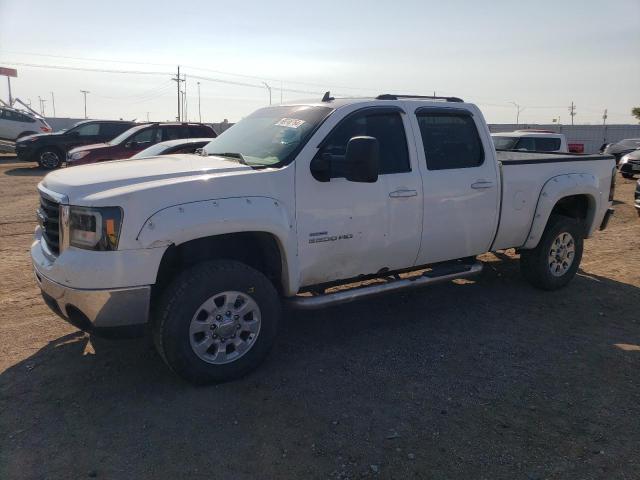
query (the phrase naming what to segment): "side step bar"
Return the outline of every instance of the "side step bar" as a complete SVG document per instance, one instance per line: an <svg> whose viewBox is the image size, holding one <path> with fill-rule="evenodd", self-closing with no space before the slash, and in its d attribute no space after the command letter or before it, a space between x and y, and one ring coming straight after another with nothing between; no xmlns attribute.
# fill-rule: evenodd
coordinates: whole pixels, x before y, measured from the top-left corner
<svg viewBox="0 0 640 480"><path fill-rule="evenodd" d="M342 304L391 292L447 282L455 279L468 278L478 275L482 271L483 265L480 261L470 265L465 265L450 271L445 271L440 274L436 271L429 271L417 277L395 280L391 280L386 283L354 288L350 290L340 291L333 293L311 296L295 296L287 299L289 305L297 309L309 310Z"/></svg>

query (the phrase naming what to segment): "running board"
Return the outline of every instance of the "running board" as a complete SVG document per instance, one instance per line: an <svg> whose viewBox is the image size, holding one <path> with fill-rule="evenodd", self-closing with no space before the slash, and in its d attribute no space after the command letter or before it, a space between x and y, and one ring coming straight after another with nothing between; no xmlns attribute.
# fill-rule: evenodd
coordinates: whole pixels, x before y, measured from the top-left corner
<svg viewBox="0 0 640 480"><path fill-rule="evenodd" d="M478 275L482 271L483 265L480 261L470 265L462 265L453 269L447 269L439 275L437 271L429 271L419 276L411 278L390 280L385 283L353 288L353 289L333 293L310 296L297 295L286 300L289 305L297 309L308 310L337 305L392 292L442 283L457 279L468 278Z"/></svg>

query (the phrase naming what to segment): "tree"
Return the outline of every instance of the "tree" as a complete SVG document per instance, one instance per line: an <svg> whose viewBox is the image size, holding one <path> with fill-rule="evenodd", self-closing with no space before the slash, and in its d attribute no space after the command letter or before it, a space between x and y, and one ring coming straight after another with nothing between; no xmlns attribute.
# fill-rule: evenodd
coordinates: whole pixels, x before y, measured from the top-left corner
<svg viewBox="0 0 640 480"><path fill-rule="evenodd" d="M638 119L640 122L640 107L633 107L631 111L632 115Z"/></svg>

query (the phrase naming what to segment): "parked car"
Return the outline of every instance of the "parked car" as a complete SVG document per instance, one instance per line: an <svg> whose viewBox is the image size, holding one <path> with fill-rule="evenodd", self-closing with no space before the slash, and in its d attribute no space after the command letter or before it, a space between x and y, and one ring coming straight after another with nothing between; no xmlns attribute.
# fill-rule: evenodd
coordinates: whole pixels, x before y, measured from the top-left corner
<svg viewBox="0 0 640 480"><path fill-rule="evenodd" d="M176 154L184 154L195 153L197 150L202 148L212 140L211 138L189 138L185 139L173 140L158 143L145 149L129 158L136 159L148 158L161 155Z"/></svg>
<svg viewBox="0 0 640 480"><path fill-rule="evenodd" d="M182 156L112 162L50 172L38 186L41 204L31 255L37 281L49 306L69 322L96 333L113 328L139 329L149 322L159 354L174 372L197 384L235 379L258 366L275 342L283 300L295 308L309 309L335 305L384 293L474 276L483 269L476 255L513 247L519 249L522 274L533 286L550 291L564 287L577 273L583 250L583 239L606 227L610 215L617 171L612 156L496 151L480 109L457 98L437 99L387 95L366 99L334 99L327 94L321 102L266 107L249 115L204 147L205 155L186 162ZM379 280L350 288L350 283L370 279Z"/></svg>
<svg viewBox="0 0 640 480"><path fill-rule="evenodd" d="M634 174L640 174L640 148L639 150L635 150L621 157L618 167L620 172L623 177L629 179L633 178Z"/></svg>
<svg viewBox="0 0 640 480"><path fill-rule="evenodd" d="M70 166L80 165L118 159L126 159L143 150L160 142L177 139L192 138L213 138L217 136L214 130L208 125L196 123L151 123L136 126L124 132L109 142L94 144L76 148L68 152L66 163Z"/></svg>
<svg viewBox="0 0 640 480"><path fill-rule="evenodd" d="M640 148L640 138L633 138L629 139L624 139L614 143L607 145L604 151L605 154L614 155L617 164L624 155L633 151Z"/></svg>
<svg viewBox="0 0 640 480"><path fill-rule="evenodd" d="M51 128L47 122L42 118L27 112L8 107L0 106L0 140L15 141L28 135L45 132L51 132Z"/></svg>
<svg viewBox="0 0 640 480"><path fill-rule="evenodd" d="M43 169L54 169L60 166L65 159L68 151L78 146L108 141L132 127L135 123L128 121L90 120L78 122L70 129L52 133L31 135L21 138L16 144L16 154L20 160L37 162Z"/></svg>
<svg viewBox="0 0 640 480"><path fill-rule="evenodd" d="M569 152L567 141L565 135L543 130L530 130L520 130L512 132L495 133L491 135L492 139L497 150L515 150L526 151L549 152Z"/></svg>

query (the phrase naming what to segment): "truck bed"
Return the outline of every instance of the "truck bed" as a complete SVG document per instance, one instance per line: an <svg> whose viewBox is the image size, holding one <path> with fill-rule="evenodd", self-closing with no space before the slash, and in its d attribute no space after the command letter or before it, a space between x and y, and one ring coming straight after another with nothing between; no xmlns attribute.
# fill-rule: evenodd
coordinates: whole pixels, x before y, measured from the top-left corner
<svg viewBox="0 0 640 480"><path fill-rule="evenodd" d="M501 200L501 215L497 233L493 245L493 250L524 246L528 238L540 195L545 184L555 177L570 174L593 175L599 187L604 205L609 192L612 170L615 166L614 156L598 154L590 155L581 154L511 151L502 150L495 153L501 166L502 185Z"/></svg>

